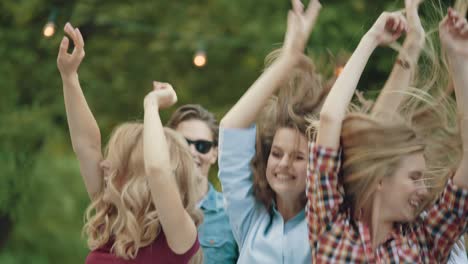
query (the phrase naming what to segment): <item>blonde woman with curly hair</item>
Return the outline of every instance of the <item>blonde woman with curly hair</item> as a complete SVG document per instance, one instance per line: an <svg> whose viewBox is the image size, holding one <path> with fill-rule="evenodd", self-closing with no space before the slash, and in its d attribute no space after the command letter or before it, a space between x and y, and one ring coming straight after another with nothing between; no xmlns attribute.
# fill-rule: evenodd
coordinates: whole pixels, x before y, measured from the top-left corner
<svg viewBox="0 0 468 264"><path fill-rule="evenodd" d="M440 39L447 56L456 94L461 139L455 138L462 145L461 157L436 202L431 201L431 177L436 177L438 172L431 172L431 176L426 175L433 162L440 162L427 151L431 139L418 125L412 113L403 111L400 99L396 100L397 107L375 107L372 114L347 113L347 108L366 63L372 52L378 45L390 43L397 39L406 28L404 19L400 13L383 13L361 41L328 95L321 112L316 142L310 145L308 187L307 191L309 231L313 263L446 263L452 248L467 228L468 205L468 91L468 25L465 19L450 10L440 25ZM454 155L457 149L446 149L448 155ZM409 84L401 84L396 90L406 89ZM432 118L433 123L439 121L439 115ZM441 123L441 127L449 130L448 124ZM412 98L422 102L421 98ZM442 112L442 108L435 110Z"/></svg>
<svg viewBox="0 0 468 264"><path fill-rule="evenodd" d="M311 263L310 248L307 244L307 227L304 210L306 202L305 191L307 159L306 116L317 112L319 98L321 94L321 84L309 60L303 53L309 36L320 9L320 3L316 0L311 1L305 11L300 0L292 0L293 9L289 11L287 30L283 46L276 59L225 116L220 123L219 158L219 175L223 188L228 214L234 235L240 250L238 263ZM280 95L268 104L269 100L280 87Z"/></svg>
<svg viewBox="0 0 468 264"><path fill-rule="evenodd" d="M144 122L123 123L114 130L108 143L103 157L101 151L100 131L87 103L80 86L77 71L84 56L84 42L80 31L67 23L64 30L73 41L75 46L72 54L67 53L69 41L66 36L62 40L57 61L63 82L65 104L73 149L79 160L80 168L91 202L86 213L86 222L84 230L88 237L88 245L91 251L86 260L86 264L125 263L202 263L202 257L197 235L197 227L203 217L196 205L201 195L197 185L198 174L186 142L177 132L163 127L159 115L159 110L173 105L177 99L175 92L169 84L154 82L154 90L144 98Z"/></svg>

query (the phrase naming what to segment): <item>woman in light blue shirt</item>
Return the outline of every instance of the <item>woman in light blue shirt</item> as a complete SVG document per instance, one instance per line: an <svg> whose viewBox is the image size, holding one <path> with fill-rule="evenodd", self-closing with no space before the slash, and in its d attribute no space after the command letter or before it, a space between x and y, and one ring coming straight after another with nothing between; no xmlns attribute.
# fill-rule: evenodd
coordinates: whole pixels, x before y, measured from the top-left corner
<svg viewBox="0 0 468 264"><path fill-rule="evenodd" d="M222 120L220 125L219 164L219 176L221 181L234 236L241 252L237 263L311 263L311 257L307 234L307 225L305 217L305 196L307 161L306 115L316 113L324 93L318 77L314 72L312 63L302 54L320 8L318 0L312 0L305 12L300 0L292 0L293 10L288 13L288 25L284 43L278 57ZM280 86L284 86L276 100L272 100L260 118L258 133L254 123L269 99Z"/></svg>

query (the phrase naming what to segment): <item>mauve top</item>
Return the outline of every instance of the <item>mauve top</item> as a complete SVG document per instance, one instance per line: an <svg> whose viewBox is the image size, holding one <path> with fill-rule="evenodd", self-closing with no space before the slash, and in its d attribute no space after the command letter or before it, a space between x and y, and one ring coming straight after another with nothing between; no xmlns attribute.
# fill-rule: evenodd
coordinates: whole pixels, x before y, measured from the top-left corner
<svg viewBox="0 0 468 264"><path fill-rule="evenodd" d="M188 251L183 254L178 254L172 251L168 244L164 233L161 231L152 244L139 249L135 259L126 260L116 256L110 252L113 242L112 240L102 247L93 251L87 256L85 264L144 264L148 263L155 264L183 264L188 263L191 258L196 254L200 247L198 237L195 241L193 245Z"/></svg>

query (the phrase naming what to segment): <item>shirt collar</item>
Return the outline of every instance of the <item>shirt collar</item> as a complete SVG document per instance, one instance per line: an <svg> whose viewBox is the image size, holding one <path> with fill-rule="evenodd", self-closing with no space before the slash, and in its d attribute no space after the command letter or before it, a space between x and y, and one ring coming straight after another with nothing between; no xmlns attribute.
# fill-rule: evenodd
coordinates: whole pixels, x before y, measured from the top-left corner
<svg viewBox="0 0 468 264"><path fill-rule="evenodd" d="M299 221L299 222L305 219L305 210L306 209L302 210L293 217L286 222L288 223L293 223ZM272 213L282 219L284 218L282 216L281 213L277 210L276 203L273 199L272 204Z"/></svg>
<svg viewBox="0 0 468 264"><path fill-rule="evenodd" d="M224 208L223 201L223 196L215 190L211 183L208 183L208 191L207 193L199 203L200 208L206 211L218 211L223 209Z"/></svg>

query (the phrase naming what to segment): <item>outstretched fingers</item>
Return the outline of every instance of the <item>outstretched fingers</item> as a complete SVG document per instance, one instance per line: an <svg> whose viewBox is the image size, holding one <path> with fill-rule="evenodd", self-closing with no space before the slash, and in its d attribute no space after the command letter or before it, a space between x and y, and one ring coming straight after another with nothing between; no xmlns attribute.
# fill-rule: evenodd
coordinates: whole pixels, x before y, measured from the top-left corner
<svg viewBox="0 0 468 264"><path fill-rule="evenodd" d="M77 28L75 28L74 31L75 31L75 35L77 38L75 45L81 49L85 48L84 47L84 40L82 35L79 29Z"/></svg>
<svg viewBox="0 0 468 264"><path fill-rule="evenodd" d="M291 11L288 11L287 28L287 33L290 33L299 31L300 27L300 22L299 15L293 11L289 10Z"/></svg>
<svg viewBox="0 0 468 264"><path fill-rule="evenodd" d="M318 0L312 0L309 4L305 13L306 19L307 17L309 27L312 28L315 23L317 19L322 6Z"/></svg>
<svg viewBox="0 0 468 264"><path fill-rule="evenodd" d="M74 49L71 56L78 55L82 57L84 56L84 41L81 33L78 28L73 28L73 26L68 22L67 22L64 28L65 32L72 40L74 44Z"/></svg>
<svg viewBox="0 0 468 264"><path fill-rule="evenodd" d="M292 8L295 13L299 15L301 15L302 14L304 10L304 6L301 1L302 0L293 0L291 1L292 5Z"/></svg>
<svg viewBox="0 0 468 264"><path fill-rule="evenodd" d="M64 36L60 44L58 57L60 58L66 56L64 55L68 55L67 51L69 46L69 39L65 36Z"/></svg>
<svg viewBox="0 0 468 264"><path fill-rule="evenodd" d="M76 33L74 29L70 23L68 22L67 22L64 28L65 33L69 36L75 45L76 45L77 41L77 38Z"/></svg>

